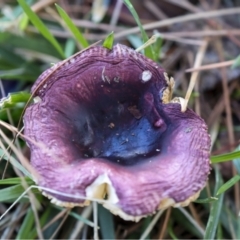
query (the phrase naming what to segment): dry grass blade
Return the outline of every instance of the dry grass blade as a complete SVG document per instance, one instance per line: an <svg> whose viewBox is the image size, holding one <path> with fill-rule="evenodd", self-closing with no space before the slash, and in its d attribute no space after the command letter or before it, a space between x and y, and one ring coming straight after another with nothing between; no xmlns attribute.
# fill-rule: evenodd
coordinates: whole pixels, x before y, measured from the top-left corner
<svg viewBox="0 0 240 240"><path fill-rule="evenodd" d="M207 125L210 126L213 124L216 119L219 119L220 113L221 115L224 110L224 98L222 95L221 97L218 101L214 108L213 108L209 117L207 120ZM237 82L234 82L230 85L229 90L229 94L233 94L232 93L237 87Z"/></svg>
<svg viewBox="0 0 240 240"><path fill-rule="evenodd" d="M4 131L0 130L0 134L3 139L10 147L16 155L20 160L23 165L34 177L38 176L38 173L32 167L28 162L26 158L23 155L13 144L7 137L3 132ZM29 199L31 203L31 206L33 211L36 224L36 227L39 238L43 239L43 235L41 229L40 223L37 211L37 208L39 208L39 203L36 199L34 195L29 191L28 193L29 195ZM28 185L26 182L24 178L22 178L22 184L25 189L28 189ZM16 171L18 171L17 168Z"/></svg>
<svg viewBox="0 0 240 240"><path fill-rule="evenodd" d="M49 192L55 194L56 194L67 197L76 198L79 200L86 200L95 201L101 203L109 203L105 200L101 200L93 198L89 198L78 196L77 198L76 196L72 194L68 194L58 191L53 190L53 189L42 187L34 185L33 185L29 187L11 204L11 205L0 217L0 222L2 219L23 197L24 196L31 190L34 189L38 189L40 191L44 191ZM94 227L94 224L90 224L91 227Z"/></svg>
<svg viewBox="0 0 240 240"><path fill-rule="evenodd" d="M113 12L112 17L110 22L110 26L116 26L116 25L118 21L119 15L120 15L123 3L123 1L121 0L117 0L117 2Z"/></svg>
<svg viewBox="0 0 240 240"><path fill-rule="evenodd" d="M9 223L5 228L3 232L2 233L1 239L10 239L12 234L15 230L16 228L17 230L16 221L14 220L18 219L19 220L18 216L20 215L24 206L23 205L19 205L11 216Z"/></svg>
<svg viewBox="0 0 240 240"><path fill-rule="evenodd" d="M153 35L148 41L134 51L139 52L151 45L156 42L157 38L156 35Z"/></svg>
<svg viewBox="0 0 240 240"><path fill-rule="evenodd" d="M93 210L94 226L94 240L98 240L99 239L98 232L98 209L97 202L93 202L92 205L93 203Z"/></svg>
<svg viewBox="0 0 240 240"><path fill-rule="evenodd" d="M13 123L13 119L10 111L8 110L10 109L6 109L6 111L9 123L12 125L14 125ZM2 82L1 78L0 80L0 90L2 94L3 97L7 96L6 95ZM2 180L3 178L4 180L5 176L9 163L9 161L7 161L7 165L6 163L2 176ZM16 145L19 151L20 151L21 147L20 149L20 145L18 139L16 139ZM12 133L13 135L14 138L14 133ZM0 160L1 162L1 158Z"/></svg>
<svg viewBox="0 0 240 240"><path fill-rule="evenodd" d="M143 1L145 7L158 19L164 19L168 18L166 14L158 7L156 3L151 0L147 0L149 1Z"/></svg>
<svg viewBox="0 0 240 240"><path fill-rule="evenodd" d="M185 216L189 221L190 222L194 225L194 226L199 232L203 237L205 233L205 232L203 228L200 226L199 225L192 217L184 208L180 207L179 209Z"/></svg>
<svg viewBox="0 0 240 240"><path fill-rule="evenodd" d="M231 146L234 146L235 140L233 125L232 113L230 101L230 97L228 83L226 68L224 67L225 68L221 68L222 84L223 87L224 103L226 110L227 126L229 142ZM239 182L237 182L234 186L234 190L235 190L234 194L235 194L236 214L240 211L240 197ZM215 45L221 61L224 61L223 49L222 42L219 40L218 40ZM233 164L232 165L232 173L234 177L237 173L237 171Z"/></svg>
<svg viewBox="0 0 240 240"><path fill-rule="evenodd" d="M35 4L31 6L31 9L35 12L37 12L52 4L53 4L57 1L53 0L42 0L35 3Z"/></svg>
<svg viewBox="0 0 240 240"><path fill-rule="evenodd" d="M70 239L77 239L79 234L82 230L85 225L83 221L78 221L75 226L70 236ZM93 209L93 207L94 206L90 205L86 207L85 208L81 214L82 217L86 219L88 219L92 213ZM93 226L94 228L94 223Z"/></svg>
<svg viewBox="0 0 240 240"><path fill-rule="evenodd" d="M226 66L231 66L234 62L236 60L229 60L231 61L227 61L216 63L205 65L202 66L197 68L190 68L185 70L185 72L192 72L201 71L214 69L219 68L228 67Z"/></svg>
<svg viewBox="0 0 240 240"><path fill-rule="evenodd" d="M159 239L164 239L168 223L169 219L170 219L171 209L170 207L166 212L166 214L162 228L159 235Z"/></svg>
<svg viewBox="0 0 240 240"><path fill-rule="evenodd" d="M9 123L13 126L14 125L12 116L9 110L10 109L6 109L6 111ZM1 78L0 81L0 90L3 97L6 97L6 93L5 93L4 89ZM20 145L18 140L17 139L16 144L18 149L20 150Z"/></svg>
<svg viewBox="0 0 240 240"><path fill-rule="evenodd" d="M145 239L149 233L150 233L157 222L161 216L163 214L164 210L160 210L154 217L153 219L146 229L141 236L140 239L141 240Z"/></svg>
<svg viewBox="0 0 240 240"><path fill-rule="evenodd" d="M202 38L204 37L225 36L230 36L228 35L236 36L240 36L240 30L234 29L230 29L232 30L206 30L202 31L180 32L168 32L170 33L163 32L161 33L163 38L166 39L173 40L177 42L183 42L183 43L187 42L194 45L199 45L197 40L196 39L194 43L194 39L186 39L182 37ZM50 32L56 37L66 38L70 38L71 36L72 35L68 32L63 30L54 29L50 29ZM84 35L84 36L87 40L96 41L100 38L102 39L106 37L106 34L100 34L88 33ZM27 26L27 30L32 33L38 33L36 29L31 26ZM118 29L114 31L117 36L118 36L118 32L123 31ZM40 58L44 61L45 61L43 57L44 55L43 53L41 57L41 53L38 54L40 54ZM108 32L113 29L114 30L113 28L109 26L109 31L106 32ZM36 54L33 56L38 57ZM52 62L57 62L55 61L49 61ZM27 54L30 55L34 55L32 54ZM115 35L115 39L117 39L116 37Z"/></svg>
<svg viewBox="0 0 240 240"><path fill-rule="evenodd" d="M193 203L190 203L189 206L190 211L192 215L200 227L201 226L202 228L206 228L205 227L202 222L197 210L196 211L195 207Z"/></svg>
<svg viewBox="0 0 240 240"><path fill-rule="evenodd" d="M238 14L240 13L240 8L231 8L227 9L224 9L212 11L203 12L191 14L186 15L172 18L147 24L142 25L145 30L148 30L156 28L168 26L177 23L191 21L202 19L206 19L216 17L227 15ZM129 29L115 34L115 39L124 37L130 34L139 33L139 31L140 31L138 27L134 27L134 28Z"/></svg>
<svg viewBox="0 0 240 240"><path fill-rule="evenodd" d="M185 98L185 100L181 106L181 111L184 112L186 111L188 102L190 98L191 94L197 80L198 76L198 72L193 72L191 76L190 82L189 85ZM206 40L202 46L201 45L196 56L196 58L194 64L194 68L196 68L200 66L204 57L206 49L207 49L208 43Z"/></svg>
<svg viewBox="0 0 240 240"><path fill-rule="evenodd" d="M158 37L162 38L163 39L171 40L177 42L185 44L196 45L202 45L204 41L202 40L191 39L181 38L172 34L161 33L157 31L154 31L154 34Z"/></svg>
<svg viewBox="0 0 240 240"><path fill-rule="evenodd" d="M206 29L202 31L185 31L177 32L161 33L163 34L167 34L167 36L184 37L200 38L209 37L229 36L239 36L240 34L240 30L236 29L224 29L216 30L212 29L210 30Z"/></svg>
<svg viewBox="0 0 240 240"><path fill-rule="evenodd" d="M186 0L180 0L182 1L174 0L168 0L168 2L172 3L188 10L192 12L199 12L202 10L198 8Z"/></svg>
<svg viewBox="0 0 240 240"><path fill-rule="evenodd" d="M20 161L25 168L31 173L33 177L37 179L39 178L39 174L37 172L29 163L28 159L26 159L26 158L16 147L11 141L3 132L0 128L0 134L4 141L9 145L11 149ZM0 121L1 125L3 125L3 123L4 122ZM8 152L5 153L8 154Z"/></svg>
<svg viewBox="0 0 240 240"><path fill-rule="evenodd" d="M60 230L62 226L66 220L70 211L69 209L66 209L64 212L65 215L62 220L61 223L60 223L55 231L49 239L54 239L57 234Z"/></svg>
<svg viewBox="0 0 240 240"><path fill-rule="evenodd" d="M50 219L52 220L48 222L42 229L43 231L47 229L49 227L59 219L63 217L61 216L63 216L70 210L66 208L67 209L64 209L60 212L52 219Z"/></svg>

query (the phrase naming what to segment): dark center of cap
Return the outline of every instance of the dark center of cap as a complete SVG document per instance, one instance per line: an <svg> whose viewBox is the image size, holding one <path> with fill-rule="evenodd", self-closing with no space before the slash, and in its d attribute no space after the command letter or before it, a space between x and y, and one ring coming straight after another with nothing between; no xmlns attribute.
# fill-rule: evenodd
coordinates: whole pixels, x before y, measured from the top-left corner
<svg viewBox="0 0 240 240"><path fill-rule="evenodd" d="M78 109L71 118L74 119L74 126L75 132L74 136L69 136L79 147L83 154L83 158L104 158L123 165L130 165L154 155L160 154L161 148L161 135L166 129L166 124L159 114L154 104L156 104L152 93L143 93L139 96L140 89L132 88L128 86L122 86L122 92L118 91L114 91L114 86L103 86L116 93L111 96L102 93L102 88L94 90L99 94L85 105ZM125 91L127 87L129 91Z"/></svg>

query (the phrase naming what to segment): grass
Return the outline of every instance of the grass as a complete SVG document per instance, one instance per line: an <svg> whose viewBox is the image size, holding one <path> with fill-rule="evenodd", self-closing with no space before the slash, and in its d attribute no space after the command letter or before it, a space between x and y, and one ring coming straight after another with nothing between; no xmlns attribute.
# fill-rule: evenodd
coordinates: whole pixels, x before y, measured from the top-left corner
<svg viewBox="0 0 240 240"><path fill-rule="evenodd" d="M149 3L138 3L136 7L140 7L138 12L129 0L124 1L123 9L123 13L119 12L119 25L110 25L111 17L117 17L106 13L101 23L95 23L90 19L91 7L86 3L82 3L83 11L76 12L69 3L59 6L50 4L40 6L34 1L17 0L18 2L3 1L0 16L0 79L0 88L2 96L0 103L0 170L1 175L0 186L0 232L3 239L12 238L20 239L53 238L80 238L85 239L89 238L116 239L155 239L159 238L182 239L194 238L203 239L240 239L239 200L240 160L239 142L240 132L240 95L239 74L229 83L227 71L232 71L230 64L220 68L224 70L217 75L220 80L210 91L206 86L206 82L201 82L206 87L201 90L196 76L194 90L188 104L192 108L199 112L205 120L214 119L208 127L213 137L211 159L213 169L206 187L202 192L198 200L185 209L173 209L165 211L160 211L154 215L135 223L124 221L96 203L92 207L68 209L56 206L41 194L41 189L35 184L33 175L28 167L29 155L28 149L21 135L21 127L17 128L24 107L30 98L30 89L32 84L42 72L54 63L66 58L100 40L105 47L111 49L114 42L121 42L128 45L139 47L139 42L145 43L153 34L149 29L153 30L165 24L172 27L154 43L144 49L144 54L162 64L171 75L175 75L177 95L185 96L190 76L183 71L192 67L197 58L197 54L203 54L202 58L213 54L209 49L209 44L214 49L217 60L213 61L214 65L206 70L205 76L200 70L199 75L209 79L211 69L221 66L221 62L232 59L236 70L239 65L239 56L233 54L222 48L220 43L216 49L211 45L211 36L206 40L205 36L207 27L214 28L211 21L217 21L217 19L208 20L208 15L221 18L222 14L229 14L238 13L239 7L234 6L234 1L229 1L230 8L225 11L224 6L219 5L217 10L211 11L214 7L210 4L208 11L202 10L207 6L189 4L187 8L180 2L181 7L189 14L176 17L170 15L167 19L157 20L151 19L151 23L145 19L145 11L155 14ZM204 52L188 44L192 37L187 35L188 29L187 21L198 21L202 28L203 37L199 36L198 40L209 42ZM177 19L182 22L184 37L177 37L176 32L182 32L173 26ZM227 40L216 34L215 38L224 45L225 41L235 44L234 39L225 34ZM220 50L229 58L223 59L217 54ZM76 19L77 12L84 21ZM218 105L219 100L224 104L224 108ZM236 23L240 25L239 14ZM117 29L114 33L108 29ZM222 84L225 78L228 84ZM107 6L110 12L112 6ZM164 36L170 39L164 41ZM199 70L202 66L195 66ZM138 29L134 28L137 22ZM219 164L224 163L226 168Z"/></svg>

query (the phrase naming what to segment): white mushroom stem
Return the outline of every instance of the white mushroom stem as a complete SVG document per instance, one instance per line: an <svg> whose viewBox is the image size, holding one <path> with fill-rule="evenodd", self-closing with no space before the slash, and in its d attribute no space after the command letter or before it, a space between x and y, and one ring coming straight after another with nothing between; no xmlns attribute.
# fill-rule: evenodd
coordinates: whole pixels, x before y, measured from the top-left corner
<svg viewBox="0 0 240 240"><path fill-rule="evenodd" d="M148 41L134 51L139 52L152 44L155 43L157 39L156 35L153 35Z"/></svg>
<svg viewBox="0 0 240 240"><path fill-rule="evenodd" d="M189 100L194 87L196 82L198 78L199 72L193 72L191 76L189 86L184 100L181 104L181 111L184 112L186 111L188 103ZM207 50L208 41L204 41L204 42L200 47L196 56L194 64L194 68L197 68L201 66L202 61L205 54L206 48Z"/></svg>

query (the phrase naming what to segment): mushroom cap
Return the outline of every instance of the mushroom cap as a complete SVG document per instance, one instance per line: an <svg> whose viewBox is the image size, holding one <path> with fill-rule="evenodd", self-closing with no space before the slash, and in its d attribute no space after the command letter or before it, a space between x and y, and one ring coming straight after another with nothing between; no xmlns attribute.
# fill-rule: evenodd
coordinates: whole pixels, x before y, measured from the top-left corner
<svg viewBox="0 0 240 240"><path fill-rule="evenodd" d="M39 172L39 177L36 181L42 187L57 191L55 193L44 189L44 193L56 204L69 207L87 205L91 199L104 199L103 205L126 220L138 220L143 217L170 206L184 206L197 198L201 189L205 186L210 169L209 159L210 141L205 122L190 109L182 114L180 104L167 101L172 85L163 69L153 61L125 46L117 44L110 50L100 46L94 46L65 61L59 63L44 72L35 83L32 89L36 102L26 109L24 120L26 140L31 150L31 165Z"/></svg>

